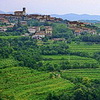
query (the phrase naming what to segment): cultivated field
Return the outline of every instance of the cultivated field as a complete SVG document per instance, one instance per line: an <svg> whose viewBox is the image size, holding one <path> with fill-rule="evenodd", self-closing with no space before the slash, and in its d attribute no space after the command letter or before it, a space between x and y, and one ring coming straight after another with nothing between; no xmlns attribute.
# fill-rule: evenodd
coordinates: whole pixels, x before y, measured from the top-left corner
<svg viewBox="0 0 100 100"><path fill-rule="evenodd" d="M13 100L15 97L15 100L44 100L44 99L48 94L49 93L54 92L58 94L63 91L66 90L66 91L73 87L75 85L69 81L59 77L60 78L50 78L50 74L52 73L40 72L36 71L32 69L25 67L7 67L9 68L4 68L0 69L0 74L1 72L0 79L0 92L1 96L3 99L4 100L7 98L10 100Z"/></svg>
<svg viewBox="0 0 100 100"><path fill-rule="evenodd" d="M87 77L93 80L95 79L99 79L100 81L100 68L96 69L76 69L70 70L62 71L62 75L67 78L71 78L80 77L82 78Z"/></svg>
<svg viewBox="0 0 100 100"><path fill-rule="evenodd" d="M69 45L69 49L70 51L75 53L76 52L81 52L85 53L90 56L94 56L92 55L96 52L99 52L100 50L100 44L90 44L90 45L87 43L81 42L78 44L74 42Z"/></svg>
<svg viewBox="0 0 100 100"><path fill-rule="evenodd" d="M68 65L70 70L71 67L71 69L74 68L92 68L99 67L99 62L96 60L92 58L84 57L77 56L71 55L44 55L46 56L42 56L44 60L42 62L45 64L49 63L53 65L55 64L60 65L60 63L66 62L70 63Z"/></svg>

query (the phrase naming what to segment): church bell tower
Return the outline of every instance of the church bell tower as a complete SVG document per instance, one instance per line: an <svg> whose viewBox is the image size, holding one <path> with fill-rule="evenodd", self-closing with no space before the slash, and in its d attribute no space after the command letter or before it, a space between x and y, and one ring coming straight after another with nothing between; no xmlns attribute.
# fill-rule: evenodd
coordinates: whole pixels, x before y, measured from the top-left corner
<svg viewBox="0 0 100 100"><path fill-rule="evenodd" d="M24 15L26 15L26 8L24 6L23 11Z"/></svg>

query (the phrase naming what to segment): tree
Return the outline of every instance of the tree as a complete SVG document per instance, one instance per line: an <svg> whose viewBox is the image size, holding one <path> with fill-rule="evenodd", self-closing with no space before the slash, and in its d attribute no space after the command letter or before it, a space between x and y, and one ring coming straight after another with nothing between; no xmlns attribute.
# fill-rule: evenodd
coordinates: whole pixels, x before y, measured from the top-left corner
<svg viewBox="0 0 100 100"><path fill-rule="evenodd" d="M59 100L59 98L57 96L56 97L54 93L49 93L46 99L47 100Z"/></svg>

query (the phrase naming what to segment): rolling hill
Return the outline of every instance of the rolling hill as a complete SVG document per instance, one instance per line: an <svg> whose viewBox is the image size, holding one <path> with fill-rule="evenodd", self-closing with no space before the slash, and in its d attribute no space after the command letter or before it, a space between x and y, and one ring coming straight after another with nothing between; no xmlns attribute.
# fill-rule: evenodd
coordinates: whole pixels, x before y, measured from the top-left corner
<svg viewBox="0 0 100 100"><path fill-rule="evenodd" d="M100 15L92 15L84 14L78 15L80 14L69 13L71 14L67 14L61 15L53 14L50 16L55 17L56 17L69 20L73 21L82 20L99 20L100 22Z"/></svg>

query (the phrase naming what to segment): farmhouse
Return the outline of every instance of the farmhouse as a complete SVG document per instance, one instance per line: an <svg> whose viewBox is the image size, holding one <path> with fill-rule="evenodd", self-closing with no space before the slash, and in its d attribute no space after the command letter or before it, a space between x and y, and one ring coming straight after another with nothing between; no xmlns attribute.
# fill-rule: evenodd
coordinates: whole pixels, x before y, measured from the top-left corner
<svg viewBox="0 0 100 100"><path fill-rule="evenodd" d="M38 32L34 35L31 37L37 39L41 39L45 37L45 35L44 31L39 31L41 32Z"/></svg>
<svg viewBox="0 0 100 100"><path fill-rule="evenodd" d="M5 32L7 29L7 27L0 27L0 32Z"/></svg>
<svg viewBox="0 0 100 100"><path fill-rule="evenodd" d="M40 18L39 21L41 22L45 22L47 20L44 18Z"/></svg>
<svg viewBox="0 0 100 100"><path fill-rule="evenodd" d="M81 29L77 29L75 31L74 29L74 33L77 35L79 35L84 31Z"/></svg>

